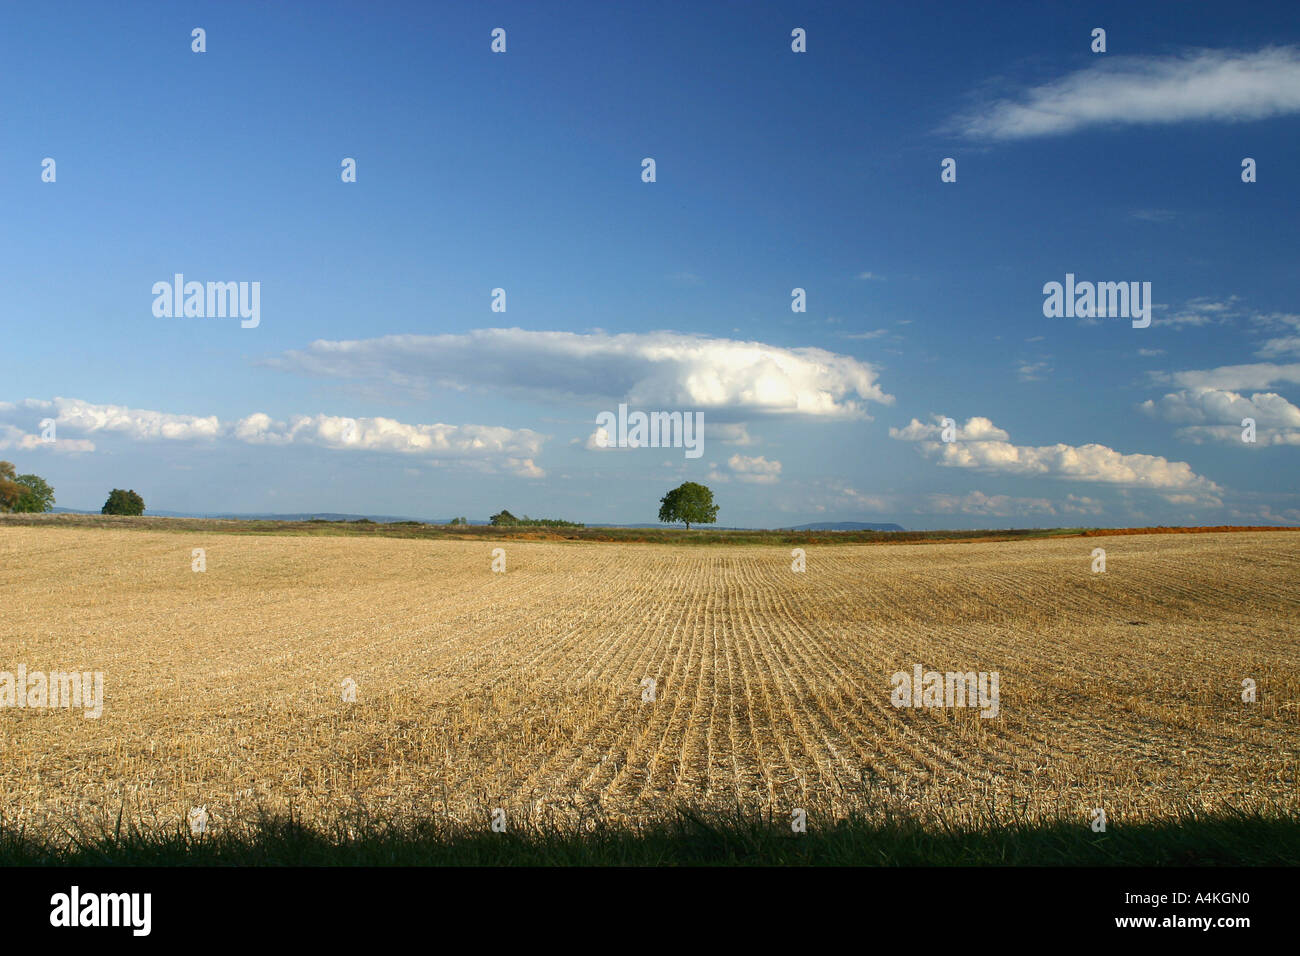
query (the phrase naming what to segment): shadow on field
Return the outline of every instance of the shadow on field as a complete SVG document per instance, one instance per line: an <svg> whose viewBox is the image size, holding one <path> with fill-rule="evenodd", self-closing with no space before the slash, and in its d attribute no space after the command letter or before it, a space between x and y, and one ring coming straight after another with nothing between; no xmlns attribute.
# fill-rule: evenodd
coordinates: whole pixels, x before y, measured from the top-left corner
<svg viewBox="0 0 1300 956"><path fill-rule="evenodd" d="M120 826L103 833L68 832L60 845L0 822L0 866L107 865L402 866L406 865L531 866L721 866L744 865L903 866L929 865L1152 866L1292 865L1300 863L1300 819L1239 813L1188 816L1180 820L1110 827L1100 834L1078 820L1042 825L1014 824L962 830L933 829L908 821L866 823L849 819L821 828L810 817L806 833L795 834L785 822L711 816L685 811L673 819L634 830L605 824L590 825L581 831L537 828L506 833L424 824L339 823L331 830L310 829L292 818L272 817L194 838L183 825L172 834L146 834Z"/></svg>

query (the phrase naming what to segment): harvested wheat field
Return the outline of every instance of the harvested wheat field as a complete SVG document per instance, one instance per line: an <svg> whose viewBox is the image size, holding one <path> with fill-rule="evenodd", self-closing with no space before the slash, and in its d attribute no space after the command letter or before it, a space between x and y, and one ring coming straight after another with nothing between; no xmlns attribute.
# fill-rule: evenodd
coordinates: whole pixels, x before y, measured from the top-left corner
<svg viewBox="0 0 1300 956"><path fill-rule="evenodd" d="M75 709L0 709L0 817L51 836L118 816L172 830L200 805L217 829L261 808L322 822L350 813L411 814L485 826L494 807L514 822L649 821L677 807L736 808L788 817L794 807L823 815L893 813L963 824L994 811L1030 820L1079 819L1101 806L1112 822L1159 820L1188 809L1300 810L1300 534L1246 533L1065 538L993 543L809 547L806 573L792 573L790 548L266 536L0 526L0 671L103 671L106 703L98 720ZM971 709L897 709L890 703L892 673L924 669L999 672L1001 701L995 719ZM1094 547L1106 548L1106 573L1091 572ZM506 572L492 572L492 547L506 549ZM1257 702L1242 702L1242 680L1257 682ZM192 549L206 550L206 572L192 571ZM356 702L342 699L345 678L356 682ZM654 679L654 702L643 701L643 678Z"/></svg>

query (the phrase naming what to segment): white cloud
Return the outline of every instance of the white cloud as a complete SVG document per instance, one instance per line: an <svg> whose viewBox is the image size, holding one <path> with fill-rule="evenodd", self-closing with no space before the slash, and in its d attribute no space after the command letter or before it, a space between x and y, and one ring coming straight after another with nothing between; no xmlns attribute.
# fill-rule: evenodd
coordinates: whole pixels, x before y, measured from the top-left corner
<svg viewBox="0 0 1300 956"><path fill-rule="evenodd" d="M1281 513L1275 512L1270 505L1265 504L1253 511L1234 509L1230 511L1229 516L1234 520L1249 524L1270 524L1293 525L1300 524L1300 508L1294 508L1284 509Z"/></svg>
<svg viewBox="0 0 1300 956"><path fill-rule="evenodd" d="M859 333L846 333L842 336L847 339L860 340L869 340L885 336L889 334L889 329L878 329Z"/></svg>
<svg viewBox="0 0 1300 956"><path fill-rule="evenodd" d="M964 425L958 426L954 423L954 441L960 442L973 441L1009 441L1009 433L993 424L989 419L982 417L970 417ZM943 415L932 415L936 424L924 424L913 418L909 425L902 428L890 428L889 433L892 438L909 441L941 440Z"/></svg>
<svg viewBox="0 0 1300 956"><path fill-rule="evenodd" d="M935 514L964 514L1006 517L1023 514L1057 514L1056 509L1048 499L1016 497L1001 495L989 496L977 490L962 495L946 494L929 494L924 500L924 508Z"/></svg>
<svg viewBox="0 0 1300 956"><path fill-rule="evenodd" d="M706 440L741 446L753 445L756 441L749 435L746 423L717 423L705 421L704 434Z"/></svg>
<svg viewBox="0 0 1300 956"><path fill-rule="evenodd" d="M1183 426L1174 433L1179 437L1199 444L1206 441L1220 441L1242 444L1242 419L1253 418L1256 423L1256 445L1300 445L1300 409L1277 393L1255 393L1248 398L1234 391L1208 388L1195 388L1167 394L1157 401L1147 400L1139 406L1143 412L1155 418Z"/></svg>
<svg viewBox="0 0 1300 956"><path fill-rule="evenodd" d="M813 494L824 500L806 500L800 502L800 508L809 503L817 511L853 509L882 514L898 510L899 504L896 496L862 493L838 480L831 479L811 483L819 490Z"/></svg>
<svg viewBox="0 0 1300 956"><path fill-rule="evenodd" d="M1103 510L1102 503L1090 497L1068 494L1065 500L1061 505L1061 511L1074 514L1100 514Z"/></svg>
<svg viewBox="0 0 1300 956"><path fill-rule="evenodd" d="M1262 358L1278 358L1290 356L1300 356L1300 334L1288 334L1266 340L1256 351L1256 355ZM1267 328L1282 329L1290 333L1300 333L1300 315L1293 314L1273 313L1253 316L1254 323Z"/></svg>
<svg viewBox="0 0 1300 956"><path fill-rule="evenodd" d="M722 423L705 421L703 425L702 433L704 443L715 441L730 445L745 446L756 444L755 440L749 435L746 423ZM606 450L619 448L616 434L612 434L605 426L597 425L585 440L575 438L570 444L582 444L586 450ZM622 446L626 448L635 446Z"/></svg>
<svg viewBox="0 0 1300 956"><path fill-rule="evenodd" d="M88 440L60 438L54 442L46 442L39 433L25 431L13 425L0 423L0 449L14 449L24 451L48 450L58 453L78 453L93 452L95 448L94 443Z"/></svg>
<svg viewBox="0 0 1300 956"><path fill-rule="evenodd" d="M1225 301L1216 300L1203 297L1196 298L1186 301L1179 310L1167 315L1156 315L1155 324L1160 326L1187 327L1202 327L1208 325L1228 323L1239 317L1241 313L1237 305L1238 297L1234 296ZM1157 310L1163 312L1165 307L1158 305Z"/></svg>
<svg viewBox="0 0 1300 956"><path fill-rule="evenodd" d="M889 430L892 438L919 442L922 452L944 466L974 469L985 473L1040 477L1148 488L1162 493L1195 492L1202 503L1221 504L1216 496L1222 489L1212 481L1194 473L1188 463L1170 461L1162 457L1142 454L1124 454L1098 443L1074 446L1062 443L1039 447L1013 445L1007 439L1007 433L985 418L972 418L958 434L958 440L951 442L933 441L940 431L940 425L925 425L914 419L906 428Z"/></svg>
<svg viewBox="0 0 1300 956"><path fill-rule="evenodd" d="M179 440L188 441L215 438L220 432L220 424L215 416L204 417L136 409L115 405L99 405L75 399L57 397L51 401L29 399L17 405L7 403L0 411L25 409L39 418L53 418L58 429L67 428L89 434L100 432L120 433L134 440Z"/></svg>
<svg viewBox="0 0 1300 956"><path fill-rule="evenodd" d="M1048 373L1052 372L1052 366L1045 362L1031 362L1020 360L1016 371L1021 382L1033 382L1042 381Z"/></svg>
<svg viewBox="0 0 1300 956"><path fill-rule="evenodd" d="M597 426L592 433L586 440L584 447L589 450L607 450L617 448L616 440L616 436L611 435L608 430L603 426Z"/></svg>
<svg viewBox="0 0 1300 956"><path fill-rule="evenodd" d="M823 512L830 510L842 512L852 509L880 516L911 514L919 515L960 514L1006 517L1023 515L1100 514L1104 510L1102 504L1093 498L1071 494L1056 502L1044 497L1022 497L1003 495L990 495L978 490L961 494L943 493L915 494L863 494L844 484L832 481L826 484L829 493L822 502L813 503L816 511Z"/></svg>
<svg viewBox="0 0 1300 956"><path fill-rule="evenodd" d="M1256 352L1260 358L1278 358L1292 356L1300 356L1300 335L1295 336L1286 336L1273 338L1265 341Z"/></svg>
<svg viewBox="0 0 1300 956"><path fill-rule="evenodd" d="M521 393L553 401L603 399L644 407L739 411L835 418L867 418L863 403L891 404L894 399L878 386L876 368L854 358L815 348L783 348L762 343L663 332L610 334L533 331L514 329L479 329L463 335L397 335L367 340L314 342L306 350L290 351L268 364L312 375L377 381L421 395L434 386L458 388L476 387Z"/></svg>
<svg viewBox="0 0 1300 956"><path fill-rule="evenodd" d="M255 445L312 445L334 449L411 454L433 461L456 460L494 466L525 477L541 477L545 473L532 461L540 452L545 437L531 430L479 425L409 424L386 418L349 418L319 414L314 416L297 415L282 423L259 411L234 422L222 424L216 416L196 416L89 403L81 400L56 397L53 401L26 400L22 403L0 403L0 419L15 421L54 418L57 432L56 448L72 442L68 450L95 450L92 442L64 437L69 430L75 434L117 433L135 441L206 441L229 440ZM0 426L0 447L15 440L25 442L35 437L16 425L7 423Z"/></svg>
<svg viewBox="0 0 1300 956"><path fill-rule="evenodd" d="M774 460L770 461L763 456L747 457L737 454L728 459L728 466L739 481L755 483L773 483L778 480L782 469L781 463Z"/></svg>
<svg viewBox="0 0 1300 956"><path fill-rule="evenodd" d="M1253 363L1219 367L1205 370L1191 370L1173 373L1156 373L1153 377L1158 381L1168 382L1186 388L1206 388L1232 390L1265 388L1279 384L1300 384L1300 362L1281 365L1273 363Z"/></svg>
<svg viewBox="0 0 1300 956"><path fill-rule="evenodd" d="M1161 124L1195 121L1241 122L1300 112L1300 48L1286 46L1267 48L1252 52L1227 50L1194 50L1171 56L1100 56L1088 67L1067 76L1025 90L1019 95L985 104L972 114L957 119L953 125L967 136L982 139L1005 140L1064 134L1100 125Z"/></svg>

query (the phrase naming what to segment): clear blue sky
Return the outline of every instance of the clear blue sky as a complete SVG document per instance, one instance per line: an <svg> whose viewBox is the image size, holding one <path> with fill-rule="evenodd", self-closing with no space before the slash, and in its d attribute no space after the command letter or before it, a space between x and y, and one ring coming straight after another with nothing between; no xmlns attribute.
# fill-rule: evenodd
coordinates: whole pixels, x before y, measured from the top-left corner
<svg viewBox="0 0 1300 956"><path fill-rule="evenodd" d="M482 518L499 509L602 523L654 520L660 495L684 479L713 486L724 525L771 526L830 520L895 521L909 528L1059 525L1300 523L1300 306L1296 301L1300 159L1300 8L1295 4L639 4L530 2L517 4L55 3L7 9L0 51L6 99L0 114L0 270L7 296L0 376L0 456L50 480L61 507L99 508L111 487L135 488L153 511L326 511ZM623 401L633 410L703 412L704 454L691 460L678 448L593 448L596 416ZM1153 320L1045 318L1043 285L1076 279L1152 283ZM238 318L154 316L154 282L260 282L259 325L243 329ZM957 182L940 182L943 158L957 160ZM1242 183L1242 158L1257 160L1257 182ZM791 312L791 289L806 290L807 312ZM1106 53L1091 52L1093 27L1106 29ZM807 53L791 51L793 28L806 29ZM953 443L939 440L943 416L958 424ZM356 159L357 182L341 181L343 158ZM1257 420L1255 443L1241 441L1243 417ZM642 182L642 158L655 158L656 182ZM506 30L506 53L490 51L495 27ZM55 420L56 441L40 442L41 420ZM206 30L206 52L191 51L193 28ZM506 290L506 312L492 312L492 289ZM41 181L44 158L55 159L55 182Z"/></svg>

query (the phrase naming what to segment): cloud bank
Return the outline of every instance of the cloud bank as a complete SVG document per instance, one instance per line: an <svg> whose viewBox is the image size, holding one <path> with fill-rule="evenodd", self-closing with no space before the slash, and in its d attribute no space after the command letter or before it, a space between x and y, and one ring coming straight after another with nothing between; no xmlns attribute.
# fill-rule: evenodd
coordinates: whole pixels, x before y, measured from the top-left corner
<svg viewBox="0 0 1300 956"><path fill-rule="evenodd" d="M19 403L0 403L0 449L11 447L86 452L96 449L93 441L84 437L67 437L67 431L76 436L115 434L134 441L234 441L252 445L310 445L332 449L410 454L433 460L460 460L493 467L524 477L542 477L546 473L534 463L545 438L532 430L479 425L409 424L383 417L353 418L323 415L297 415L281 422L260 411L224 424L215 416L196 416L92 403L76 399L57 397L51 401L29 399ZM26 431L45 419L54 420L57 439L52 445L42 442L38 431Z"/></svg>
<svg viewBox="0 0 1300 956"><path fill-rule="evenodd" d="M1218 441L1242 445L1242 419L1251 418L1256 422L1256 445L1300 445L1300 408L1276 393L1256 393L1247 397L1233 391L1211 388L1195 388L1167 394L1157 401L1147 400L1138 406L1144 413L1154 418L1183 426L1174 433L1179 437L1198 444L1210 441Z"/></svg>
<svg viewBox="0 0 1300 956"><path fill-rule="evenodd" d="M1252 51L1194 50L1171 56L1098 56L1092 65L1067 76L985 104L951 124L958 131L973 139L1010 140L1065 134L1102 125L1166 124L1195 121L1241 122L1300 113L1300 47L1282 46Z"/></svg>
<svg viewBox="0 0 1300 956"><path fill-rule="evenodd" d="M1185 503L1189 499L1208 504L1221 504L1216 495L1223 490L1212 481L1193 472L1189 464L1146 454L1124 454L1098 443L1074 446L1062 443L1046 446L1021 446L1010 443L1008 434L986 418L974 417L958 428L953 441L942 442L942 416L933 416L938 424L926 424L914 419L904 428L890 428L890 436L896 439L917 442L923 453L947 467L974 469L983 473L1039 477L1109 484L1156 490L1172 502Z"/></svg>
<svg viewBox="0 0 1300 956"><path fill-rule="evenodd" d="M313 342L307 349L290 351L266 362L275 367L312 376L376 382L422 396L435 387L496 389L550 401L624 401L635 407L663 409L724 410L730 413L786 414L825 418L868 418L865 403L892 404L894 398L879 387L876 368L854 358L817 348L784 348L760 343L665 332L608 334L510 329L479 329L465 334L388 336L364 340Z"/></svg>

